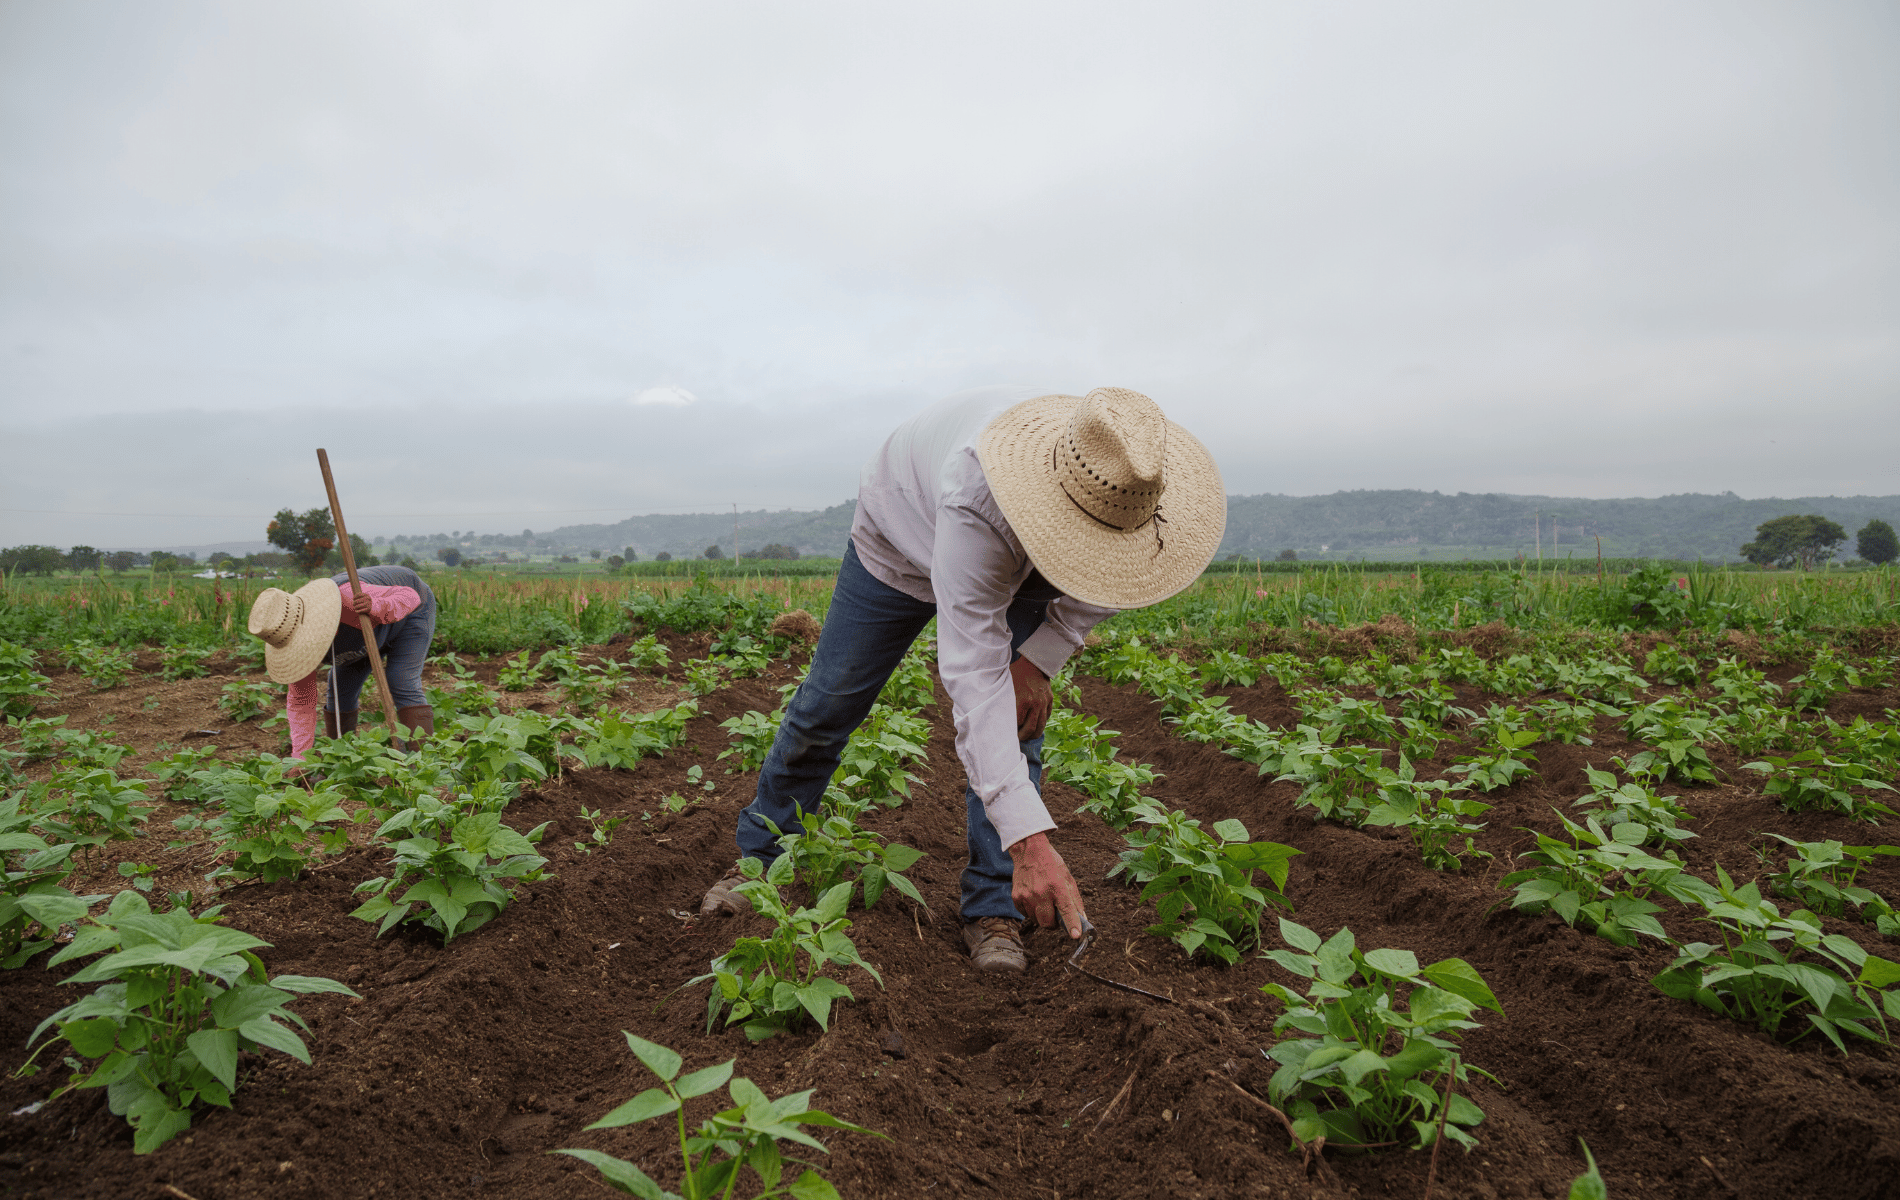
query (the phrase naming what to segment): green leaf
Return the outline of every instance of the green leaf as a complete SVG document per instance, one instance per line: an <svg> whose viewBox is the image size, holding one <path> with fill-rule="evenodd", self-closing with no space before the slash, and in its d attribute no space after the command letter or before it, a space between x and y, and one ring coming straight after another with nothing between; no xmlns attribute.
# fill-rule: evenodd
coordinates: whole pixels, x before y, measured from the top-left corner
<svg viewBox="0 0 1900 1200"><path fill-rule="evenodd" d="M1351 1085L1358 1085L1366 1074L1385 1068L1386 1062L1381 1056L1369 1049L1360 1049L1340 1062L1337 1069L1343 1078Z"/></svg>
<svg viewBox="0 0 1900 1200"><path fill-rule="evenodd" d="M221 1029L235 1029L256 1018L275 1012L291 999L291 994L266 985L242 984L214 998L210 1005L212 1014Z"/></svg>
<svg viewBox="0 0 1900 1200"><path fill-rule="evenodd" d="M270 986L288 992L307 994L328 993L341 994L360 999L359 994L343 983L323 977L312 977L296 975L280 975L270 979Z"/></svg>
<svg viewBox="0 0 1900 1200"><path fill-rule="evenodd" d="M1364 956L1367 966L1384 974L1404 979L1415 978L1419 972L1419 965L1415 955L1411 951L1383 948L1367 952Z"/></svg>
<svg viewBox="0 0 1900 1200"><path fill-rule="evenodd" d="M1309 954L1315 952L1320 948L1321 938L1312 930L1282 917L1279 922L1281 936L1286 943ZM1309 977L1309 972L1299 972Z"/></svg>
<svg viewBox="0 0 1900 1200"><path fill-rule="evenodd" d="M228 1090L235 1089L239 1047L239 1036L236 1029L198 1030L187 1037L187 1044L202 1066L211 1072Z"/></svg>
<svg viewBox="0 0 1900 1200"><path fill-rule="evenodd" d="M809 987L799 987L795 993L799 1004L809 1013L822 1029L827 1029L831 1006L831 997L820 989Z"/></svg>
<svg viewBox="0 0 1900 1200"><path fill-rule="evenodd" d="M1885 989L1900 982L1900 964L1869 954L1860 969L1858 981L1876 989Z"/></svg>
<svg viewBox="0 0 1900 1200"><path fill-rule="evenodd" d="M924 856L924 852L901 844L891 844L884 848L884 864L887 870L898 872L907 870Z"/></svg>
<svg viewBox="0 0 1900 1200"><path fill-rule="evenodd" d="M674 1087L682 1099L687 1099L708 1093L725 1085L732 1076L736 1058L720 1064L702 1069L680 1078Z"/></svg>
<svg viewBox="0 0 1900 1200"><path fill-rule="evenodd" d="M1504 1011L1500 1003L1479 974L1468 962L1459 958L1449 958L1421 969L1419 974L1441 989L1463 997L1478 1006L1490 1009L1502 1015Z"/></svg>
<svg viewBox="0 0 1900 1200"><path fill-rule="evenodd" d="M1445 1057L1445 1051L1422 1037L1409 1041L1401 1051L1386 1061L1388 1077L1394 1080L1407 1080L1433 1068Z"/></svg>
<svg viewBox="0 0 1900 1200"><path fill-rule="evenodd" d="M1227 819L1216 822L1212 827L1214 833L1222 840L1226 842L1246 842L1250 840L1248 831L1243 823L1237 819Z"/></svg>
<svg viewBox="0 0 1900 1200"><path fill-rule="evenodd" d="M840 1195L833 1186L811 1169L807 1169L789 1187L789 1193L796 1200L841 1200Z"/></svg>
<svg viewBox="0 0 1900 1200"><path fill-rule="evenodd" d="M854 885L848 882L835 885L826 891L821 897L816 908L816 919L821 923L828 923L844 915Z"/></svg>
<svg viewBox="0 0 1900 1200"><path fill-rule="evenodd" d="M290 1055L307 1064L312 1062L307 1048L301 1039L291 1030L268 1017L259 1017L237 1028L237 1033L261 1046L277 1050Z"/></svg>
<svg viewBox="0 0 1900 1200"><path fill-rule="evenodd" d="M1572 1182L1568 1194L1568 1200L1608 1200L1608 1190L1587 1144L1580 1137L1579 1141L1588 1167L1587 1171Z"/></svg>
<svg viewBox="0 0 1900 1200"><path fill-rule="evenodd" d="M1353 961L1354 938L1349 928L1342 928L1315 951L1320 979L1336 985L1344 985L1356 971L1356 965Z"/></svg>
<svg viewBox="0 0 1900 1200"><path fill-rule="evenodd" d="M103 1019L87 1019L67 1022L59 1026L60 1036L64 1036L78 1054L86 1058L100 1058L111 1052L117 1040L118 1026L114 1021Z"/></svg>
<svg viewBox="0 0 1900 1200"><path fill-rule="evenodd" d="M137 1123L134 1140L134 1153L140 1155L151 1153L190 1127L190 1114L188 1110L165 1108L159 1112L145 1117Z"/></svg>
<svg viewBox="0 0 1900 1200"><path fill-rule="evenodd" d="M680 1108L680 1102L661 1088L651 1088L618 1106L600 1119L586 1128L591 1129L620 1127L674 1112ZM732 1064L728 1063L724 1065L729 1072Z"/></svg>
<svg viewBox="0 0 1900 1200"><path fill-rule="evenodd" d="M648 1069L663 1081L672 1081L678 1074L683 1064L679 1054L668 1048L623 1031L629 1048Z"/></svg>
<svg viewBox="0 0 1900 1200"><path fill-rule="evenodd" d="M609 1185L618 1191L639 1197L643 1200L680 1200L679 1196L665 1190L633 1164L601 1152L587 1149L558 1149L548 1152L575 1157L596 1167Z"/></svg>
<svg viewBox="0 0 1900 1200"><path fill-rule="evenodd" d="M18 906L39 923L51 929L63 924L75 923L86 915L90 907L86 899L62 892L56 893L28 893L17 897Z"/></svg>

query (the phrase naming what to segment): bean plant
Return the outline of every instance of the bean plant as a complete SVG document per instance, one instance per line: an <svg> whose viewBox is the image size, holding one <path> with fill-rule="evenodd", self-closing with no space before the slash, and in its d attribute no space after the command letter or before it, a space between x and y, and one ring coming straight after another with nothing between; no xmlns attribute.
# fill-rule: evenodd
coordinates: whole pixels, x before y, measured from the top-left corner
<svg viewBox="0 0 1900 1200"><path fill-rule="evenodd" d="M1762 761L1744 763L1744 769L1765 773L1764 793L1776 797L1784 808L1796 812L1818 809L1838 812L1876 825L1880 817L1894 815L1894 810L1864 792L1871 789L1893 793L1895 787L1873 776L1873 770L1862 763L1833 759L1817 747L1784 757L1768 756Z"/></svg>
<svg viewBox="0 0 1900 1200"><path fill-rule="evenodd" d="M1279 1065L1269 1084L1270 1096L1291 1117L1294 1136L1304 1143L1323 1137L1329 1144L1348 1147L1431 1146L1440 1132L1467 1151L1478 1143L1470 1131L1484 1119L1482 1109L1455 1089L1474 1071L1457 1051L1460 1038L1481 1025L1473 1018L1480 1007L1504 1014L1501 1006L1478 972L1462 959L1449 958L1422 968L1413 952L1394 948L1360 952L1346 927L1324 941L1315 931L1282 918L1279 929L1287 947L1263 955L1297 977L1313 981L1304 996L1274 982L1261 989L1286 1007L1273 1029L1287 1036L1263 1053Z"/></svg>
<svg viewBox="0 0 1900 1200"><path fill-rule="evenodd" d="M1851 905L1861 920L1875 925L1877 932L1887 936L1900 936L1900 913L1881 895L1856 883L1859 875L1877 856L1900 856L1900 845L1847 846L1837 841L1799 842L1779 834L1768 833L1791 850L1781 870L1767 878L1772 891L1824 916L1846 917Z"/></svg>
<svg viewBox="0 0 1900 1200"><path fill-rule="evenodd" d="M778 835L781 857L791 858L795 877L805 884L812 895L823 895L842 882L861 887L863 908L873 908L889 886L927 910L928 906L914 884L903 874L925 854L907 845L888 843L882 835L863 829L856 820L869 806L869 801L854 800L832 787L819 810L802 814L799 828L786 834L768 820L764 823Z"/></svg>
<svg viewBox="0 0 1900 1200"><path fill-rule="evenodd" d="M246 765L250 769L207 772L209 799L217 806L210 817L183 817L173 823L180 830L199 829L234 859L208 875L207 879L257 880L266 883L298 878L313 858L342 851L348 843L342 826L351 816L341 807L343 793L327 787L312 789L287 776L300 764L264 754Z"/></svg>
<svg viewBox="0 0 1900 1200"><path fill-rule="evenodd" d="M1593 815L1581 826L1558 813L1569 842L1534 831L1536 848L1519 856L1534 865L1505 875L1498 886L1516 889L1510 905L1518 911L1533 913L1549 910L1574 927L1581 919L1599 936L1621 945L1631 945L1639 934L1668 942L1669 937L1654 915L1663 910L1651 897L1658 894L1683 902L1707 897L1710 886L1686 872L1672 850L1661 858L1643 850L1649 828L1633 822L1616 825L1606 832Z"/></svg>
<svg viewBox="0 0 1900 1200"><path fill-rule="evenodd" d="M351 915L369 922L379 922L378 937L399 923L416 922L443 935L444 943L494 920L514 897L514 882L541 880L546 860L534 850L546 828L545 823L525 835L503 825L498 811L470 811L468 802L447 802L427 795L382 823L375 836L386 841L399 834L409 835L394 842L393 874L359 884L355 891L369 896Z"/></svg>
<svg viewBox="0 0 1900 1200"><path fill-rule="evenodd" d="M571 1156L593 1165L612 1189L648 1200L706 1200L734 1195L743 1171L750 1169L762 1190L753 1194L753 1200L784 1196L800 1200L839 1200L837 1191L808 1161L793 1159L804 1171L788 1182L782 1142L827 1152L802 1126L820 1126L883 1137L875 1132L808 1107L813 1089L772 1100L746 1078L733 1078L735 1059L680 1076L684 1061L674 1050L623 1031L630 1050L660 1082L614 1109L586 1129L615 1128L675 1115L682 1170L679 1194L668 1192L635 1164L592 1149L562 1149L551 1152ZM725 1085L735 1106L702 1121L696 1133L688 1133L684 1102L713 1092Z"/></svg>
<svg viewBox="0 0 1900 1200"><path fill-rule="evenodd" d="M54 933L76 897L61 884L73 870L72 856L76 847L71 843L51 843L32 831L33 814L20 812L18 795L0 801L0 969L15 969L54 944ZM80 898L80 911L104 898L103 894Z"/></svg>
<svg viewBox="0 0 1900 1200"><path fill-rule="evenodd" d="M55 1095L98 1087L108 1088L108 1108L133 1126L135 1154L148 1154L190 1127L192 1108L200 1102L228 1108L239 1083L239 1054L271 1049L310 1063L306 1044L283 1020L309 1028L288 1006L297 994L330 993L357 996L349 987L330 979L290 975L269 976L254 950L270 943L217 923L218 907L195 917L180 908L158 915L137 891L121 891L104 914L91 919L49 965L97 954L102 956L61 982L68 984L101 983L91 995L52 1014L34 1030L29 1046L51 1027L58 1031L17 1073L36 1074L35 1060L46 1047L64 1042L76 1057L66 1059L76 1071ZM87 906L77 898L51 919L84 920ZM89 1068L77 1059L97 1060Z"/></svg>
<svg viewBox="0 0 1900 1200"><path fill-rule="evenodd" d="M1190 958L1200 952L1231 965L1260 942L1259 925L1267 906L1292 910L1284 892L1290 858L1302 852L1274 842L1251 842L1245 824L1232 818L1214 823L1211 835L1185 813L1149 803L1138 808L1135 819L1145 827L1124 834L1132 849L1124 850L1110 877L1126 873L1131 882L1142 886L1141 902L1154 904L1157 920L1146 932L1176 942ZM1265 872L1270 887L1255 887L1254 872Z"/></svg>
<svg viewBox="0 0 1900 1200"><path fill-rule="evenodd" d="M18 643L0 639L0 716L5 716L10 724L30 717L38 702L54 698L50 678L36 671L38 659L34 651Z"/></svg>
<svg viewBox="0 0 1900 1200"><path fill-rule="evenodd" d="M132 654L115 646L103 645L91 639L78 639L61 647L61 655L71 669L79 673L97 690L108 690L121 686L135 671L135 661Z"/></svg>
<svg viewBox="0 0 1900 1200"><path fill-rule="evenodd" d="M1696 834L1678 827L1678 822L1693 819L1693 814L1678 804L1676 796L1662 796L1641 780L1619 783L1614 772L1586 766L1585 775L1592 790L1572 804L1572 808L1589 808L1588 815L1605 827L1611 828L1632 823L1642 825L1648 831L1642 845L1662 845L1694 838Z"/></svg>
<svg viewBox="0 0 1900 1200"><path fill-rule="evenodd" d="M896 807L909 797L912 784L920 781L909 769L910 765L924 761L930 726L918 713L875 703L865 721L850 735L831 783L854 799L869 799L888 807Z"/></svg>
<svg viewBox="0 0 1900 1200"><path fill-rule="evenodd" d="M687 982L686 986L711 981L706 1024L710 1033L723 1011L728 1026L739 1022L748 1039L757 1043L810 1019L826 1030L833 1001L854 998L848 986L821 973L830 965L857 966L883 986L877 970L863 960L845 931L851 923L844 916L854 885L838 883L820 895L815 906L787 909L778 889L792 881L794 862L782 854L763 872L757 859L741 859L739 865L747 879L734 890L748 897L755 911L771 921L774 929L765 937L740 937L729 951L712 960L710 972Z"/></svg>
<svg viewBox="0 0 1900 1200"><path fill-rule="evenodd" d="M1451 773L1464 775L1466 784L1486 793L1512 785L1524 776L1534 775L1536 756L1529 748L1541 739L1535 729L1512 730L1498 727L1492 735L1489 747L1478 754L1458 757L1449 769Z"/></svg>
<svg viewBox="0 0 1900 1200"><path fill-rule="evenodd" d="M1786 1043L1818 1031L1845 1055L1843 1034L1891 1045L1892 1035L1886 1021L1900 1018L1900 964L1869 954L1849 937L1825 933L1819 917L1803 908L1783 916L1753 882L1737 886L1719 865L1713 893L1697 897L1706 912L1701 919L1716 928L1722 944L1695 942L1681 946L1677 959L1652 982L1669 997L1694 1001L1719 1014L1751 1024Z"/></svg>

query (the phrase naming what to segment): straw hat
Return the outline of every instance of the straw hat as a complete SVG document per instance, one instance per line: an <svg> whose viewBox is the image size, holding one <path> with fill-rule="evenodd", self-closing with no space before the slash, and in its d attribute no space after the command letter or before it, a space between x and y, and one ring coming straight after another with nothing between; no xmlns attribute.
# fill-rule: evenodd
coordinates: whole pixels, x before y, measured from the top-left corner
<svg viewBox="0 0 1900 1200"><path fill-rule="evenodd" d="M1025 401L1000 414L979 436L976 449L994 498L1036 567L1060 590L1090 604L1121 609L1142 607L1175 595L1201 574L1221 543L1226 517L1225 493L1219 471L1204 446L1181 426L1169 422L1151 398L1124 388L1098 388L1084 397L1049 395Z"/></svg>
<svg viewBox="0 0 1900 1200"><path fill-rule="evenodd" d="M249 632L264 639L266 671L274 682L293 683L310 674L319 665L337 633L342 602L338 586L328 577L313 579L293 594L274 587L265 589L255 600L248 619Z"/></svg>

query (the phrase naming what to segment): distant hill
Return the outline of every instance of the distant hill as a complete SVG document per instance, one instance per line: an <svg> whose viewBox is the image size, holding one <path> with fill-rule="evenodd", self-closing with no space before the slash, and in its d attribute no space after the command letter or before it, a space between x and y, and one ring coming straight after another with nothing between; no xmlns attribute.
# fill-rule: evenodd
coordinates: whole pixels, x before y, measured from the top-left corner
<svg viewBox="0 0 1900 1200"><path fill-rule="evenodd" d="M1605 555L1737 561L1759 523L1790 513L1818 513L1839 522L1851 537L1870 518L1900 523L1900 496L1745 500L1732 493L1596 500L1560 497L1380 490L1302 497L1267 494L1229 497L1229 520L1219 555L1270 558L1289 548L1306 560L1385 560L1534 557L1541 532L1544 557L1595 557L1599 534ZM664 550L676 558L697 557L712 543L731 555L734 517L731 513L639 515L613 524L572 525L532 535L536 549L617 553L630 545L643 561ZM740 551L777 541L809 555L842 555L856 502L849 501L820 511L755 511L738 513ZM481 535L462 539L476 547L524 548L522 535ZM429 555L447 536L394 538Z"/></svg>
<svg viewBox="0 0 1900 1200"><path fill-rule="evenodd" d="M1793 513L1818 513L1839 522L1849 533L1847 555L1852 555L1852 535L1871 518L1900 520L1900 496L1743 499L1733 493L1594 500L1562 497L1382 490L1341 492L1311 497L1267 495L1229 498L1229 524L1221 553L1264 558L1292 548L1303 558L1399 559L1457 557L1490 558L1536 555L1540 530L1544 557L1594 556L1599 534L1605 555L1739 561L1739 546L1753 539L1758 524Z"/></svg>

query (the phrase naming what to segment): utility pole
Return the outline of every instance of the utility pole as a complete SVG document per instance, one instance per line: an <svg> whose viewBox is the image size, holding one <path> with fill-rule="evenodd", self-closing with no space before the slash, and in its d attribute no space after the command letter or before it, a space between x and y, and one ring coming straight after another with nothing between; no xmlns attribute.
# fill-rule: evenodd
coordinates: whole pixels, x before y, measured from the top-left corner
<svg viewBox="0 0 1900 1200"><path fill-rule="evenodd" d="M736 565L739 557L737 509L736 502L733 503L734 523L734 529L732 557Z"/></svg>

